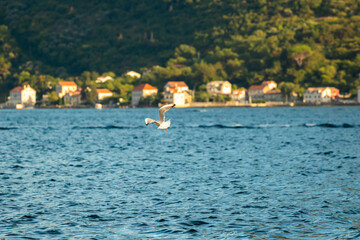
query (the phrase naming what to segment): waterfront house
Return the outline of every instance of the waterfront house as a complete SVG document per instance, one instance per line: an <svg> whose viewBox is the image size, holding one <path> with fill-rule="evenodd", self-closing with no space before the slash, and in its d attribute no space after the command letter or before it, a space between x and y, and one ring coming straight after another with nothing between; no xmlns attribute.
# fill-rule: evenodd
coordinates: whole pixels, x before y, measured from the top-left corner
<svg viewBox="0 0 360 240"><path fill-rule="evenodd" d="M98 89L96 90L97 92L97 97L98 95L97 99L100 101L101 101L106 98L112 97L113 95L113 94L110 90L106 89Z"/></svg>
<svg viewBox="0 0 360 240"><path fill-rule="evenodd" d="M192 96L190 92L188 91L184 91L170 90L171 91L164 92L164 100L166 104L175 104L178 106L189 104L192 102Z"/></svg>
<svg viewBox="0 0 360 240"><path fill-rule="evenodd" d="M271 90L278 88L277 87L277 83L276 82L271 80L272 81L263 81L262 84L263 85L269 86L267 87Z"/></svg>
<svg viewBox="0 0 360 240"><path fill-rule="evenodd" d="M331 99L334 100L338 98L339 98L340 93L339 89L335 88L336 87L329 87L331 92Z"/></svg>
<svg viewBox="0 0 360 240"><path fill-rule="evenodd" d="M56 86L56 92L60 98L64 97L64 95L68 92L74 92L76 91L78 87L76 83L72 81L60 81Z"/></svg>
<svg viewBox="0 0 360 240"><path fill-rule="evenodd" d="M229 95L232 93L232 86L230 82L226 81L210 81L206 86L207 92L208 92L214 95L222 94Z"/></svg>
<svg viewBox="0 0 360 240"><path fill-rule="evenodd" d="M65 93L64 97L64 101L65 105L76 106L77 106L81 104L81 88L76 89L78 90L73 91L69 91Z"/></svg>
<svg viewBox="0 0 360 240"><path fill-rule="evenodd" d="M264 95L267 92L277 88L277 86L276 82L272 81L264 81L259 85L254 85L250 86L248 90L249 99L250 103L252 100L265 100Z"/></svg>
<svg viewBox="0 0 360 240"><path fill-rule="evenodd" d="M12 107L14 107L18 105L29 106L34 106L36 102L36 91L28 85L23 85L25 86L19 86L14 88L10 90L10 92L7 104Z"/></svg>
<svg viewBox="0 0 360 240"><path fill-rule="evenodd" d="M232 100L233 101L237 101L237 102L245 104L246 102L246 89L242 88L243 89L237 89L232 91L232 96L231 94Z"/></svg>
<svg viewBox="0 0 360 240"><path fill-rule="evenodd" d="M142 84L136 87L132 90L132 103L130 103L134 106L138 105L141 99L141 98L145 98L149 96L156 95L157 95L158 91L158 89L154 87L147 83L143 84Z"/></svg>
<svg viewBox="0 0 360 240"><path fill-rule="evenodd" d="M189 88L187 84L183 81L169 81L169 83L168 81L164 87L164 91L166 91L175 90L180 92L183 91L189 91Z"/></svg>
<svg viewBox="0 0 360 240"><path fill-rule="evenodd" d="M283 102L283 96L281 92L281 90L277 89L272 89L274 90L270 90L264 93L264 100L268 102Z"/></svg>
<svg viewBox="0 0 360 240"><path fill-rule="evenodd" d="M358 86L357 89L357 102L360 103L360 86Z"/></svg>
<svg viewBox="0 0 360 240"><path fill-rule="evenodd" d="M179 106L189 104L192 102L192 92L184 81L169 81L164 87L164 100L166 104L175 104Z"/></svg>
<svg viewBox="0 0 360 240"><path fill-rule="evenodd" d="M332 99L332 91L330 87L311 87L306 90L304 94L304 102L307 103L330 103Z"/></svg>

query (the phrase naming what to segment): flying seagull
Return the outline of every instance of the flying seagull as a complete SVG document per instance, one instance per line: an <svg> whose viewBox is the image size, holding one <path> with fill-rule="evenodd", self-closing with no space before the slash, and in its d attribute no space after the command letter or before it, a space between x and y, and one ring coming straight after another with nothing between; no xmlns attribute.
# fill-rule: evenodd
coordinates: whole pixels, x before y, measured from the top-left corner
<svg viewBox="0 0 360 240"><path fill-rule="evenodd" d="M159 110L159 119L158 121L152 120L154 119L146 118L145 121L146 125L148 125L151 123L155 124L158 128L159 129L163 129L168 130L168 128L170 125L171 121L169 120L165 122L165 112L169 110L174 107L175 107L175 104L170 104L162 106Z"/></svg>

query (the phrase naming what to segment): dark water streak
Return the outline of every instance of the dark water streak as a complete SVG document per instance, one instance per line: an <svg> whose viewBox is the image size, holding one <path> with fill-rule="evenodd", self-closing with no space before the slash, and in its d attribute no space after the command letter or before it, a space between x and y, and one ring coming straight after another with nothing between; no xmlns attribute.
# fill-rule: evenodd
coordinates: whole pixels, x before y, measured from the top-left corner
<svg viewBox="0 0 360 240"><path fill-rule="evenodd" d="M172 125L167 132L144 126L144 117L157 118L157 109L67 110L0 110L0 238L11 239L67 239L71 238L88 239L335 239L355 239L360 236L360 107L345 108L275 108L253 109L238 108L214 109L173 109L166 114L172 121Z"/></svg>

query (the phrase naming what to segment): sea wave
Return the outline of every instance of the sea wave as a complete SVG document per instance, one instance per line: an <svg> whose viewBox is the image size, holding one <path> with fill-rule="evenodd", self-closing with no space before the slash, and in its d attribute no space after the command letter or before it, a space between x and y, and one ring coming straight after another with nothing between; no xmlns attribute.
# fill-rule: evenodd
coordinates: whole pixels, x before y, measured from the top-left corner
<svg viewBox="0 0 360 240"><path fill-rule="evenodd" d="M232 124L227 125L223 124L208 124L192 126L189 127L200 128L221 128L242 129L254 129L273 128L280 128L301 127L309 127L330 128L355 128L360 127L360 125L353 125L346 123L341 124L323 123L318 124L310 123L307 123L303 124L264 124L252 125Z"/></svg>
<svg viewBox="0 0 360 240"><path fill-rule="evenodd" d="M104 126L75 126L71 128L74 129L103 129L129 129L140 128L140 126L123 126L111 125L108 125Z"/></svg>
<svg viewBox="0 0 360 240"><path fill-rule="evenodd" d="M205 128L210 129L214 128L223 129L254 129L277 128L291 128L296 127L317 128L359 128L360 125L356 125L345 123L340 124L326 123L315 123L293 124L260 124L254 125L232 124L225 124L214 123L210 124L190 125L178 125L174 124L171 128ZM80 126L81 125L69 127L74 130L86 129L90 130L99 129L107 129L109 130L114 129L138 129L147 127L144 125L124 126L126 125L110 125ZM5 127L0 127L0 131L15 130L20 128L18 127L9 127L3 126ZM54 130L56 128L47 126L46 129L50 130ZM40 126L36 126L33 128L45 128Z"/></svg>
<svg viewBox="0 0 360 240"><path fill-rule="evenodd" d="M246 126L239 124L232 125L216 124L211 124L207 125L199 125L194 127L201 128L255 128L252 126Z"/></svg>
<svg viewBox="0 0 360 240"><path fill-rule="evenodd" d="M360 126L358 125L353 125L346 123L340 124L326 123L316 124L310 123L306 123L302 126L309 127L313 127L330 128L355 128Z"/></svg>
<svg viewBox="0 0 360 240"><path fill-rule="evenodd" d="M5 130L12 130L17 129L19 128L13 127L0 127L0 131Z"/></svg>

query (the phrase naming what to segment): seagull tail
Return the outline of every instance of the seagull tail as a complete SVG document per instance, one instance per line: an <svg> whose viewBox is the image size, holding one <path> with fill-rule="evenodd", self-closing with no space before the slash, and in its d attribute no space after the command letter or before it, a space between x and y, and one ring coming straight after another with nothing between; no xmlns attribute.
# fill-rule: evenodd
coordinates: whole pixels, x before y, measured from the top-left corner
<svg viewBox="0 0 360 240"><path fill-rule="evenodd" d="M168 129L166 128L170 127L171 123L171 120L169 120L167 121L162 123L158 128L159 129Z"/></svg>

